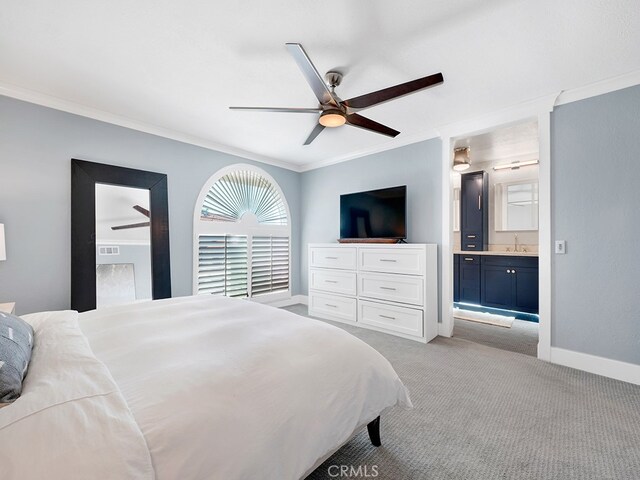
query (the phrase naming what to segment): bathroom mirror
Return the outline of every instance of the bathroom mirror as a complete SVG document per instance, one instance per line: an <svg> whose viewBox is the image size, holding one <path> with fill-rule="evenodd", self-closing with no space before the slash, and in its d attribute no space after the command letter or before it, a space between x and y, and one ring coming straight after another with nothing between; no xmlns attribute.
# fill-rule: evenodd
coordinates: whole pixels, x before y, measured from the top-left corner
<svg viewBox="0 0 640 480"><path fill-rule="evenodd" d="M495 231L533 231L538 230L538 207L539 197L537 180L526 180L516 182L496 184L494 189L495 221Z"/></svg>
<svg viewBox="0 0 640 480"><path fill-rule="evenodd" d="M102 306L119 304L138 300L169 298L171 294L169 244L167 177L163 174L72 159L71 226L71 308L82 312Z"/></svg>

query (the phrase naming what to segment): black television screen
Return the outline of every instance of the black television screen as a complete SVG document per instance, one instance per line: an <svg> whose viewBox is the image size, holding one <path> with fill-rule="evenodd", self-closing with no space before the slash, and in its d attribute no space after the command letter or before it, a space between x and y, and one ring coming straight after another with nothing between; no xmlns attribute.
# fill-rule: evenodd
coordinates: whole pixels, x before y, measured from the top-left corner
<svg viewBox="0 0 640 480"><path fill-rule="evenodd" d="M406 239L406 185L384 189L341 195L340 200L340 238L389 238Z"/></svg>

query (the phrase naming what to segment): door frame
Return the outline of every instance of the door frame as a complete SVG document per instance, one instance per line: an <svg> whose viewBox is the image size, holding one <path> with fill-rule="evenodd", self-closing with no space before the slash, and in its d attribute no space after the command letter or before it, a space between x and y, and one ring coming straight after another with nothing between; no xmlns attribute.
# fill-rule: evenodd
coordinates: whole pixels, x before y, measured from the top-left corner
<svg viewBox="0 0 640 480"><path fill-rule="evenodd" d="M551 114L560 93L544 97L474 119L444 126L440 130L440 137L442 141L442 193L441 306L439 329L439 336L452 337L454 323L453 314L453 192L452 151L454 139L461 136L482 134L494 129L529 120L537 120L539 136L539 335L537 354L539 359L550 361L551 353L551 325L552 321L551 300L552 285L551 278Z"/></svg>

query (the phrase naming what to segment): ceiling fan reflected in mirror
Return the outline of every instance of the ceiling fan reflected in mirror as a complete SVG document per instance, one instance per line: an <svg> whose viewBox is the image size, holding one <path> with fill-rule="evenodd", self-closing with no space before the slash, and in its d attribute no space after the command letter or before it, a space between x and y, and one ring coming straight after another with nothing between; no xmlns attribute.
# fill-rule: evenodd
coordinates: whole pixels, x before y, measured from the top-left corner
<svg viewBox="0 0 640 480"><path fill-rule="evenodd" d="M146 227L150 227L150 221L143 222L130 224L115 226L110 227L113 230L119 230L137 228ZM150 218L150 211L139 205L134 205L132 208L148 218Z"/></svg>
<svg viewBox="0 0 640 480"><path fill-rule="evenodd" d="M315 108L246 107L228 107L235 110L288 113L309 113L319 115L318 122L304 143L308 145L327 127L332 128L344 125L349 125L391 137L396 137L400 132L361 115L356 112L427 88L442 84L444 80L441 72L346 100L341 100L335 92L335 88L339 86L344 75L336 71L328 71L323 80L300 43L287 43L286 47L295 60L319 102L319 106Z"/></svg>

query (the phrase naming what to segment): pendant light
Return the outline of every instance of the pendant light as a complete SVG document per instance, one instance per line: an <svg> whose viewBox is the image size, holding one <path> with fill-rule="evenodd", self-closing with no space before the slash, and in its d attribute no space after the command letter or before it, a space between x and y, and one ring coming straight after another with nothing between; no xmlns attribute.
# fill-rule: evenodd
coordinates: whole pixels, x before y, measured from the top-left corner
<svg viewBox="0 0 640 480"><path fill-rule="evenodd" d="M470 147L460 147L455 149L454 148L453 170L460 172L466 170L470 167L470 162L469 155Z"/></svg>

